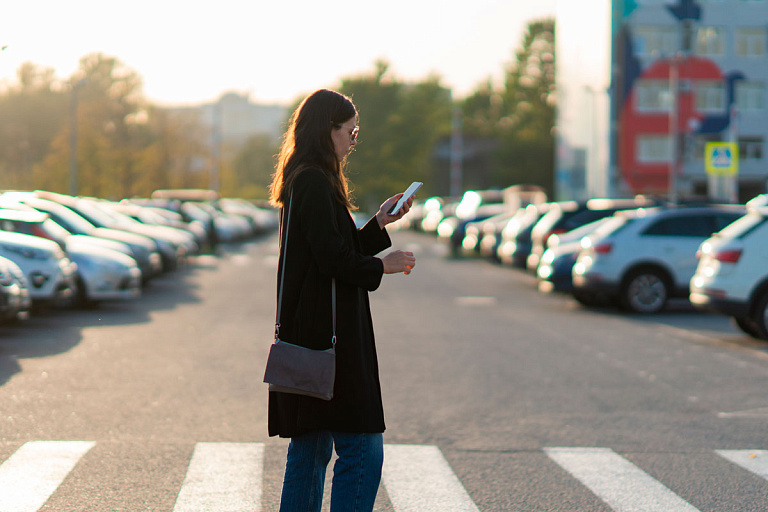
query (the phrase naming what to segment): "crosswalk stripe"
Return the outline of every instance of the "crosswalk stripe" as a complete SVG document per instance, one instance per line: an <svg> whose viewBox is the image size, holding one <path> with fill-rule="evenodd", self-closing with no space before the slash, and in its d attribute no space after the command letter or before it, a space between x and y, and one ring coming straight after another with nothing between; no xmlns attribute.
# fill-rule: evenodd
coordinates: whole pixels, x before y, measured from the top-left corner
<svg viewBox="0 0 768 512"><path fill-rule="evenodd" d="M383 472L383 482L395 512L478 512L478 509L454 473L437 446L385 444L384 449L385 453Z"/></svg>
<svg viewBox="0 0 768 512"><path fill-rule="evenodd" d="M613 509L619 512L641 511L648 512L693 512L698 510L670 490L665 486L624 458L607 448L557 448L544 448L547 455L593 492Z"/></svg>
<svg viewBox="0 0 768 512"><path fill-rule="evenodd" d="M82 441L35 441L26 443L0 466L0 507L3 512L34 512L41 508L86 452L92 448L95 443Z"/></svg>
<svg viewBox="0 0 768 512"><path fill-rule="evenodd" d="M768 480L768 450L714 450L718 455L756 475Z"/></svg>
<svg viewBox="0 0 768 512"><path fill-rule="evenodd" d="M264 443L197 443L194 450L187 472L176 502L173 512L199 512L215 510L219 512L257 512L261 511L262 480Z"/></svg>

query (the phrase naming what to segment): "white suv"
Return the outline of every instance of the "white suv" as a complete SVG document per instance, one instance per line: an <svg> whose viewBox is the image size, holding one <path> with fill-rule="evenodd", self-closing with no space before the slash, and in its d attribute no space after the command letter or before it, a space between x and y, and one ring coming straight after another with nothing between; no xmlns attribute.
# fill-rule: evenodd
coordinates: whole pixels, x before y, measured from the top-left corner
<svg viewBox="0 0 768 512"><path fill-rule="evenodd" d="M720 205L716 206L689 206L674 208L652 208L618 212L612 218L590 235L582 239L582 247L572 272L574 298L588 306L606 302L617 302L624 309L639 313L656 313L663 309L670 297L689 297L689 282L695 271L697 263L696 254L700 244L709 237L744 214L746 207L739 205Z"/></svg>
<svg viewBox="0 0 768 512"><path fill-rule="evenodd" d="M743 331L757 339L768 339L768 207L749 202L747 214L703 243L700 248L700 260L695 274L690 283L690 300L696 307L730 316Z"/></svg>

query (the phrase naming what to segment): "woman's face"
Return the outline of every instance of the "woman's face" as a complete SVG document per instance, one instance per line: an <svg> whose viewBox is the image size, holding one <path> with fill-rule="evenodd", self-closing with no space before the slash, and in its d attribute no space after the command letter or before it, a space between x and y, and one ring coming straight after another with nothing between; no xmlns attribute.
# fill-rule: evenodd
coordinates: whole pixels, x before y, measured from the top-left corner
<svg viewBox="0 0 768 512"><path fill-rule="evenodd" d="M355 145L358 131L357 122L356 118L353 117L347 121L339 128L332 128L332 138L335 152L339 161L343 160Z"/></svg>

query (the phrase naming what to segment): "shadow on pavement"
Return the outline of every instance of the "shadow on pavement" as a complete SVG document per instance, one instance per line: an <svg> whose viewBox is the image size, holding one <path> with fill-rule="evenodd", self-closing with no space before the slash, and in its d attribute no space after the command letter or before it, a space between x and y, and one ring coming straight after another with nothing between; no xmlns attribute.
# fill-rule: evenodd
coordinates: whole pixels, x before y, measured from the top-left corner
<svg viewBox="0 0 768 512"><path fill-rule="evenodd" d="M150 322L150 312L173 309L181 305L200 301L196 284L192 278L199 267L196 263L150 281L138 299L126 301L104 302L90 309L48 308L35 313L29 319L10 325L0 327L0 387L8 382L13 375L22 370L17 359L43 357L66 352L79 344L82 338L82 329L96 325L105 326L128 325Z"/></svg>

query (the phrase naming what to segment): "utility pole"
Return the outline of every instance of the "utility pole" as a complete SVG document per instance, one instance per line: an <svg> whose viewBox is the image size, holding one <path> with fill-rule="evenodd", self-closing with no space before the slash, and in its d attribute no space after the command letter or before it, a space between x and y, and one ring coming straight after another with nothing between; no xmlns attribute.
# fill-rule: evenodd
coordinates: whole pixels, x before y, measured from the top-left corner
<svg viewBox="0 0 768 512"><path fill-rule="evenodd" d="M670 92L669 130L670 138L670 148L671 156L669 165L668 188L668 199L672 205L677 205L678 201L677 178L679 167L679 145L678 141L679 137L678 115L679 93L679 66L681 59L681 54L671 56L670 61L669 86Z"/></svg>
<svg viewBox="0 0 768 512"><path fill-rule="evenodd" d="M70 84L71 89L70 106L70 127L69 150L69 193L73 196L77 196L78 186L78 116L79 90L85 85L86 79L81 79L78 81Z"/></svg>
<svg viewBox="0 0 768 512"><path fill-rule="evenodd" d="M223 104L221 99L213 106L212 121L211 146L211 165L209 177L209 189L219 192L220 183L220 176L222 156L222 132Z"/></svg>
<svg viewBox="0 0 768 512"><path fill-rule="evenodd" d="M457 197L461 195L463 184L463 168L462 170L464 152L463 147L462 122L462 113L460 107L454 107L452 114L452 127L450 147L450 196Z"/></svg>

